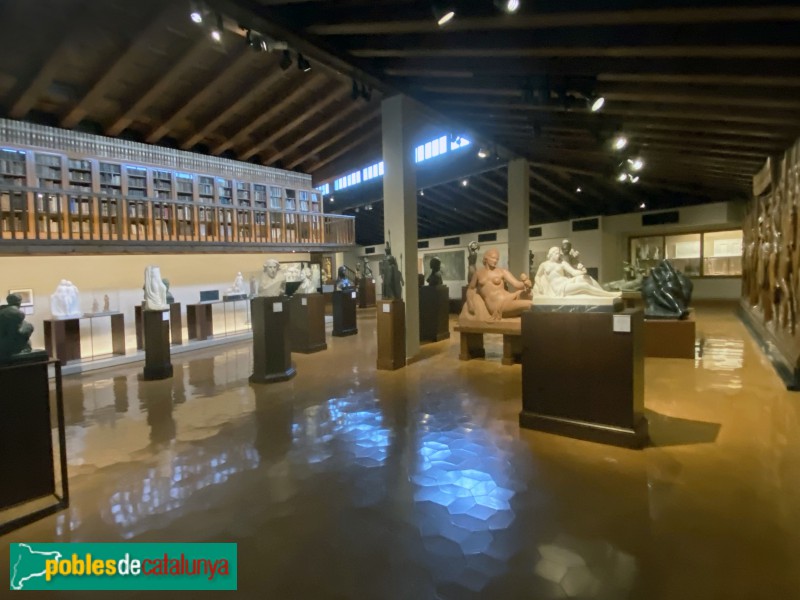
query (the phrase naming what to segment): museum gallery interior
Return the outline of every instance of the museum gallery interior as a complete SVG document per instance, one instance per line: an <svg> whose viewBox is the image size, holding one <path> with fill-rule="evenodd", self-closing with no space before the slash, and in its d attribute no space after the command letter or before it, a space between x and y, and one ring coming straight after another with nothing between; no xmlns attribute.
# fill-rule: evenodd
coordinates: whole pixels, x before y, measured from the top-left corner
<svg viewBox="0 0 800 600"><path fill-rule="evenodd" d="M797 598L800 583L800 5L778 0L484 0L441 2L426 0L8 0L0 5L0 565L9 591L77 585L64 574L22 573L39 544L108 543L235 544L236 572L218 580L244 598L385 599L553 598L616 599ZM193 590L138 592L120 585L125 597L189 597Z"/></svg>

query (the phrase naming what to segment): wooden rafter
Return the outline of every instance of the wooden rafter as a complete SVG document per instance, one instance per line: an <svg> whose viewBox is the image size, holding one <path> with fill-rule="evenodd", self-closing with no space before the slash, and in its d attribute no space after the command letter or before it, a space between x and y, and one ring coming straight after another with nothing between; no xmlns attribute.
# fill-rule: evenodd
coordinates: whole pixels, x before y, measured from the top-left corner
<svg viewBox="0 0 800 600"><path fill-rule="evenodd" d="M380 130L375 128L369 128L367 131L363 132L356 138L345 145L337 148L337 150L331 154L313 164L308 170L308 172L313 173L332 161L355 148L370 139L380 135Z"/></svg>
<svg viewBox="0 0 800 600"><path fill-rule="evenodd" d="M380 116L380 111L377 108L364 115L359 119L355 121L334 135L322 142L311 150L290 162L287 167L290 170L303 163L311 157L316 155L323 150L338 142L354 131L362 127Z"/></svg>

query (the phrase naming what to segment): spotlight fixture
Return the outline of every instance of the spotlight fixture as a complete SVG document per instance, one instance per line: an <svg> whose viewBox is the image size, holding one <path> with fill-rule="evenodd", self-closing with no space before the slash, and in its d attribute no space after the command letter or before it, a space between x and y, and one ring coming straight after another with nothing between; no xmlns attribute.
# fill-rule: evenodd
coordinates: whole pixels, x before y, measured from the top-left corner
<svg viewBox="0 0 800 600"><path fill-rule="evenodd" d="M461 182L462 187L467 187L469 182L468 183L468 179L463 179Z"/></svg>
<svg viewBox="0 0 800 600"><path fill-rule="evenodd" d="M221 43L222 35L223 23L221 15L217 14L216 24L212 27L210 31L210 35L213 41L217 43Z"/></svg>
<svg viewBox="0 0 800 600"><path fill-rule="evenodd" d="M193 22L197 24L202 24L203 20L203 12L199 3L192 2L190 6L191 6L190 11L190 17Z"/></svg>
<svg viewBox="0 0 800 600"><path fill-rule="evenodd" d="M593 96L595 95L589 97L589 105L591 112L597 112L602 109L605 103L605 98L602 96Z"/></svg>
<svg viewBox="0 0 800 600"><path fill-rule="evenodd" d="M506 13L511 14L515 13L520 7L520 0L495 0L494 4L501 10Z"/></svg>
<svg viewBox="0 0 800 600"><path fill-rule="evenodd" d="M282 56L280 60L279 65L282 70L287 70L291 67L292 63L292 59L289 50L284 50Z"/></svg>
<svg viewBox="0 0 800 600"><path fill-rule="evenodd" d="M627 162L630 166L631 170L636 171L641 171L644 166L644 160L639 157L631 159L627 159Z"/></svg>
<svg viewBox="0 0 800 600"><path fill-rule="evenodd" d="M486 149L482 147L478 151L477 155L479 158L484 159L488 157L490 152Z"/></svg>
<svg viewBox="0 0 800 600"><path fill-rule="evenodd" d="M440 7L434 7L434 15L438 25L441 27L445 25L452 20L455 16L455 12L454 8L450 7L438 8Z"/></svg>
<svg viewBox="0 0 800 600"><path fill-rule="evenodd" d="M617 179L620 182L624 182L627 180L628 176L628 174L626 173L620 173Z"/></svg>
<svg viewBox="0 0 800 600"><path fill-rule="evenodd" d="M581 187L577 187L576 189L576 193L580 193L582 192L582 188Z"/></svg>
<svg viewBox="0 0 800 600"><path fill-rule="evenodd" d="M626 147L628 143L628 139L625 136L621 135L616 137L613 143L614 150L620 150Z"/></svg>
<svg viewBox="0 0 800 600"><path fill-rule="evenodd" d="M303 55L298 53L297 58L297 68L303 72L309 72L311 69L311 65L308 60L303 57Z"/></svg>
<svg viewBox="0 0 800 600"><path fill-rule="evenodd" d="M635 184L639 182L640 178L637 174L637 176L630 175L629 173L629 176L628 176L631 182L631 183Z"/></svg>
<svg viewBox="0 0 800 600"><path fill-rule="evenodd" d="M424 197L425 193L424 195L424 190L420 190L419 195L423 197Z"/></svg>
<svg viewBox="0 0 800 600"><path fill-rule="evenodd" d="M334 198L332 195L329 199L329 202L333 203L334 202Z"/></svg>
<svg viewBox="0 0 800 600"><path fill-rule="evenodd" d="M645 209L646 207L646 206L645 202L642 202L639 206L640 209Z"/></svg>

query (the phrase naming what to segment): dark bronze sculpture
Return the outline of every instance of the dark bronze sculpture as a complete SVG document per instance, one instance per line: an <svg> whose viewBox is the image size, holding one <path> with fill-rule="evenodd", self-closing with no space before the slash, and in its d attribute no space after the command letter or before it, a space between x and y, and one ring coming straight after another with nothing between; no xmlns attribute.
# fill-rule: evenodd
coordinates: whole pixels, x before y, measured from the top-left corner
<svg viewBox="0 0 800 600"><path fill-rule="evenodd" d="M0 362L8 362L16 355L30 353L31 349L29 339L33 331L33 326L25 320L25 314L20 308L22 300L20 296L15 294L9 294L6 299L7 304L0 307Z"/></svg>
<svg viewBox="0 0 800 600"><path fill-rule="evenodd" d="M642 279L642 297L645 303L645 318L655 318L680 319L688 316L688 307L691 301L693 286L692 281L682 273L676 270L668 260L662 260L659 264L652 268L650 274Z"/></svg>
<svg viewBox="0 0 800 600"><path fill-rule="evenodd" d="M343 265L339 267L337 273L336 290L343 291L351 291L355 289L353 282L349 279L347 267Z"/></svg>
<svg viewBox="0 0 800 600"><path fill-rule="evenodd" d="M428 285L434 286L443 285L443 279L441 271L441 260L437 257L433 257L430 261L431 272L427 279Z"/></svg>
<svg viewBox="0 0 800 600"><path fill-rule="evenodd" d="M384 300L393 299L402 299L402 287L405 283L396 258L391 253L390 241L387 241L385 247L385 254L384 258L381 262L382 288L382 296Z"/></svg>

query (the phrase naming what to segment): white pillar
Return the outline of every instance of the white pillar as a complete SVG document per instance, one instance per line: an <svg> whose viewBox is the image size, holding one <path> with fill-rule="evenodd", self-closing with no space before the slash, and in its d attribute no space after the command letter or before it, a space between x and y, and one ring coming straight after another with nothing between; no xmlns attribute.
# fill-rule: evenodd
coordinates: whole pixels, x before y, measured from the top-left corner
<svg viewBox="0 0 800 600"><path fill-rule="evenodd" d="M511 273L516 277L529 272L529 241L530 189L529 164L526 159L518 158L510 161L508 165L508 267Z"/></svg>
<svg viewBox="0 0 800 600"><path fill-rule="evenodd" d="M382 100L382 129L384 172L383 182L384 198L384 234L387 241L391 230L391 249L400 266L404 281L403 298L405 302L406 346L406 359L414 358L419 353L419 299L417 277L417 213L415 164L413 158L412 134L413 130L413 104L410 98L400 95Z"/></svg>

